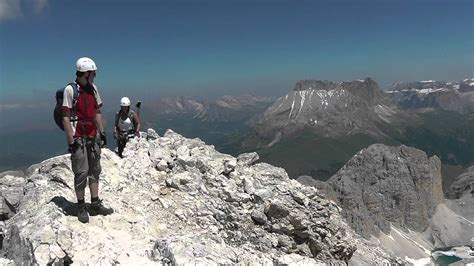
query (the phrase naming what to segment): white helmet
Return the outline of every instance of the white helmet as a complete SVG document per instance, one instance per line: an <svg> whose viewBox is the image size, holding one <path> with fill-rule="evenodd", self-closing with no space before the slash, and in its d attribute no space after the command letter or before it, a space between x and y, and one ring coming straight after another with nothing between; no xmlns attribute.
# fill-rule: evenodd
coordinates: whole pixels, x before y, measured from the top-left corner
<svg viewBox="0 0 474 266"><path fill-rule="evenodd" d="M120 105L123 106L127 106L127 107L131 105L130 99L127 97L123 97L120 102Z"/></svg>
<svg viewBox="0 0 474 266"><path fill-rule="evenodd" d="M79 58L76 63L76 67L77 71L82 72L93 71L97 70L97 68L95 62L91 59L87 57L81 57L83 58Z"/></svg>

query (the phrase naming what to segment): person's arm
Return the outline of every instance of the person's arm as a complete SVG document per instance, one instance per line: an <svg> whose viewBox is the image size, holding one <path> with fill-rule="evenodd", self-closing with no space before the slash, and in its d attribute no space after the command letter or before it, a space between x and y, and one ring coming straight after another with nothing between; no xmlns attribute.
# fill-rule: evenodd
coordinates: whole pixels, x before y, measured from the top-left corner
<svg viewBox="0 0 474 266"><path fill-rule="evenodd" d="M94 89L94 94L96 102L96 120L98 128L101 134L105 134L105 125L101 109L103 105L100 94L99 93L98 88L93 83Z"/></svg>
<svg viewBox="0 0 474 266"><path fill-rule="evenodd" d="M96 119L99 131L101 134L105 134L104 120L103 117L102 112L100 108L99 107L96 111Z"/></svg>
<svg viewBox="0 0 474 266"><path fill-rule="evenodd" d="M104 125L104 121L102 113L99 107L96 111L96 120L97 124L100 134L100 138L101 142L100 147L102 148L106 146L107 144L106 134Z"/></svg>
<svg viewBox="0 0 474 266"><path fill-rule="evenodd" d="M72 145L74 142L73 135L73 131L72 126L70 120L70 115L71 111L68 109L67 111L64 107L63 109L63 121L62 121L64 129L66 136L67 143L68 145Z"/></svg>
<svg viewBox="0 0 474 266"><path fill-rule="evenodd" d="M95 117L97 126L100 133L101 145L101 147L105 147L107 144L105 128L105 121L104 121L101 109L102 105L103 107L102 101L100 95L96 86L94 84L95 92L95 97L97 106L96 107L96 115Z"/></svg>
<svg viewBox="0 0 474 266"><path fill-rule="evenodd" d="M118 134L119 130L118 129L118 125L120 112L117 112L115 116L114 131L114 138L116 138Z"/></svg>
<svg viewBox="0 0 474 266"><path fill-rule="evenodd" d="M69 85L64 89L63 98L62 111L63 119L62 124L63 122L64 131L66 136L66 140L68 145L72 145L74 143L73 134L74 136L74 131L71 124L71 110L73 107L73 96L74 92L73 91L73 87Z"/></svg>
<svg viewBox="0 0 474 266"><path fill-rule="evenodd" d="M133 112L133 118L136 124L136 133L139 133L141 128L141 123L139 117L136 112Z"/></svg>

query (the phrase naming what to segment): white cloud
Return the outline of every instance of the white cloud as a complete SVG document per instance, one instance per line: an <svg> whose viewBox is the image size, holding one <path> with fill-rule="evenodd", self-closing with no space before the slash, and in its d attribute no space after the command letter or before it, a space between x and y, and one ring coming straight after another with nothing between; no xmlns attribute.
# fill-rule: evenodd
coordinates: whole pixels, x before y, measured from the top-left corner
<svg viewBox="0 0 474 266"><path fill-rule="evenodd" d="M48 0L34 0L35 4L34 11L36 15L42 15L47 9L49 5L48 2Z"/></svg>
<svg viewBox="0 0 474 266"><path fill-rule="evenodd" d="M12 110L20 108L22 106L19 104L0 104L0 111Z"/></svg>
<svg viewBox="0 0 474 266"><path fill-rule="evenodd" d="M23 17L23 14L21 9L20 0L0 0L0 21L5 20L12 20L17 19Z"/></svg>
<svg viewBox="0 0 474 266"><path fill-rule="evenodd" d="M0 21L15 20L23 18L30 13L35 16L40 16L45 13L49 6L48 0L0 0Z"/></svg>
<svg viewBox="0 0 474 266"><path fill-rule="evenodd" d="M0 111L8 111L22 109L38 109L51 108L52 105L47 103L6 103L4 104L0 103Z"/></svg>

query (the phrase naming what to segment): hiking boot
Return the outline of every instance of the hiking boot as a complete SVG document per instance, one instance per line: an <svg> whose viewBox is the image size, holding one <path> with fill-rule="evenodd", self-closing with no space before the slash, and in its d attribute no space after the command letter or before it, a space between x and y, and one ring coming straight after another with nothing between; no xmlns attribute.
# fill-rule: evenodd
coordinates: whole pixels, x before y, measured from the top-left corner
<svg viewBox="0 0 474 266"><path fill-rule="evenodd" d="M79 221L83 223L88 223L89 221L89 216L87 210L85 202L84 204L79 204L79 210L77 216Z"/></svg>
<svg viewBox="0 0 474 266"><path fill-rule="evenodd" d="M101 199L100 200L93 202L90 205L89 212L91 216L99 215L103 215L105 216L113 213L114 212L112 208L108 208L104 206Z"/></svg>

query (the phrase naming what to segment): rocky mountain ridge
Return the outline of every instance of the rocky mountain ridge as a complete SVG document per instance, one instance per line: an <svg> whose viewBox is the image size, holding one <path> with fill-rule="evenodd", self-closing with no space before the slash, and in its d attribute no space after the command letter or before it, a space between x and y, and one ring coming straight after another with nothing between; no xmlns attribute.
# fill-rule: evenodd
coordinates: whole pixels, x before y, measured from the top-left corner
<svg viewBox="0 0 474 266"><path fill-rule="evenodd" d="M381 125L397 120L397 108L390 100L386 98L375 81L369 78L364 80L356 80L348 82L339 82L316 80L305 80L297 82L294 89L286 95L277 99L275 103L266 110L262 118L257 124L245 143L248 146L260 147L271 146L284 138L299 134L305 130L309 130L323 136L329 136L333 137L358 134L366 134L376 136L384 136Z"/></svg>
<svg viewBox="0 0 474 266"><path fill-rule="evenodd" d="M164 115L182 115L186 114L201 121L219 121L217 122L231 121L241 119L240 113L247 113L249 109L254 111L253 115L258 114L258 110L263 111L274 99L270 97L255 96L249 95L233 96L225 95L214 100L206 99L200 99L181 96L169 97L160 98L149 107L153 113Z"/></svg>
<svg viewBox="0 0 474 266"><path fill-rule="evenodd" d="M443 195L441 173L441 163L437 156L429 157L423 151L402 145L398 146L387 146L380 144L374 144L357 153L333 176L325 182L314 180L310 177L301 176L298 180L303 183L316 187L325 193L327 197L334 200L343 209L342 213L346 220L355 231L367 238L374 238L386 249L402 257L406 256L413 260L429 260L433 248L442 248L456 246L468 246L473 244L474 238L474 210L472 206L473 200L469 190L471 179L471 172L464 173L453 185L452 190L466 196L455 201L446 200ZM474 260L474 256L468 256L469 261Z"/></svg>
<svg viewBox="0 0 474 266"><path fill-rule="evenodd" d="M440 82L430 80L418 82L397 82L384 91L381 90L376 82L370 78L362 80L339 82L323 80L304 80L298 81L292 91L276 100L264 113L244 143L244 147L269 147L285 138L289 138L308 130L320 136L336 138L342 136L361 134L371 136L377 139L383 139L387 134L388 128L409 123L417 124L417 111L442 110L453 111L463 114L474 113L474 79L466 79L462 81Z"/></svg>
<svg viewBox="0 0 474 266"><path fill-rule="evenodd" d="M339 82L319 80L304 80L297 82L294 88L286 95L280 98L266 110L263 116L252 129L243 142L243 147L248 150L257 150L264 161L285 168L293 179L301 175L309 175L321 180L326 180L333 175L357 152L363 148L375 143L383 143L389 145L405 145L418 148L432 155L437 154L443 164L468 166L472 163L474 131L471 114L465 114L436 107L417 109L403 108L397 100L390 97L396 94L383 92L374 81L369 78L347 82ZM446 83L430 81L415 83L421 86L418 90L429 95L443 92ZM474 80L466 80L458 83L452 82L451 87L466 91ZM392 90L403 91L407 90L406 84L399 83L393 86ZM446 97L447 102L457 107L462 106L453 99L453 103ZM462 92L466 95L473 92Z"/></svg>
<svg viewBox="0 0 474 266"><path fill-rule="evenodd" d="M471 196L472 198L474 194L474 166L470 166L466 171L466 172L458 176L455 181L454 181L446 192L446 194L447 198L454 199L459 199L465 196L467 197Z"/></svg>
<svg viewBox="0 0 474 266"><path fill-rule="evenodd" d="M457 112L463 114L474 113L474 79L465 79L462 81L436 81L432 80L415 82L398 82L389 87L386 92L388 96L396 102L400 108L404 109L413 110L424 111L432 109L439 109Z"/></svg>
<svg viewBox="0 0 474 266"><path fill-rule="evenodd" d="M71 187L73 177L68 156L55 157L29 169L13 215L2 226L2 262L12 261L18 264L76 263L81 264L140 264L144 265L163 264L274 264L361 263L396 262L393 256L357 236L340 217L340 208L333 202L325 198L314 188L305 186L289 178L284 170L264 163L255 163L259 156L254 153L242 154L236 158L218 152L198 139L187 139L169 129L162 138L150 129L147 135L130 141L124 153L125 159L121 159L108 149L102 149L101 195L106 204L114 208L115 213L108 216L92 216L89 224L82 224L77 221L74 191ZM22 179L7 176L9 180Z"/></svg>
<svg viewBox="0 0 474 266"><path fill-rule="evenodd" d="M444 200L441 175L441 161L435 156L430 158L422 151L407 146L391 147L379 144L374 144L358 153L350 160L332 177L327 181L335 191L337 200L345 212L346 219L351 222L354 229L364 236L377 235L379 229L388 234L391 223L417 231L422 232L428 227L430 218L433 216L436 206Z"/></svg>

